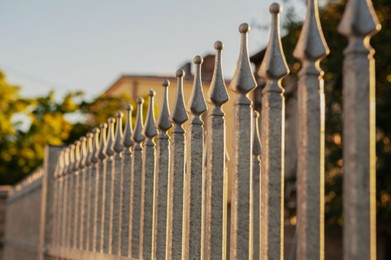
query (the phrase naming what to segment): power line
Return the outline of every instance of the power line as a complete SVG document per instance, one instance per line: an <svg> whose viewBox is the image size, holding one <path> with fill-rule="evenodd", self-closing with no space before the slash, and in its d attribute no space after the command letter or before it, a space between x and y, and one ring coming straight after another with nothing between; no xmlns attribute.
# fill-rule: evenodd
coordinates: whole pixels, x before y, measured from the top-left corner
<svg viewBox="0 0 391 260"><path fill-rule="evenodd" d="M0 64L0 67L4 68L8 71L19 76L20 77L30 81L36 83L47 86L51 88L58 87L65 89L70 89L70 88L61 84L54 82L50 80L44 79L22 71L9 66L8 65Z"/></svg>

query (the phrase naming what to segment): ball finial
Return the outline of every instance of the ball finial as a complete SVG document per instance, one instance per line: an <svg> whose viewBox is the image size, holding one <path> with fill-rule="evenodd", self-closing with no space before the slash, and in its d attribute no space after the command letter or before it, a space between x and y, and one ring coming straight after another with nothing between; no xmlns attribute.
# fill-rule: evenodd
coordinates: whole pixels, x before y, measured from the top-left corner
<svg viewBox="0 0 391 260"><path fill-rule="evenodd" d="M123 117L123 113L119 111L116 112L116 117L118 118L122 118Z"/></svg>
<svg viewBox="0 0 391 260"><path fill-rule="evenodd" d="M133 110L133 106L129 104L126 106L126 110L128 111L132 111Z"/></svg>
<svg viewBox="0 0 391 260"><path fill-rule="evenodd" d="M223 42L219 41L216 41L214 44L214 48L217 50L221 50L225 47L224 46Z"/></svg>
<svg viewBox="0 0 391 260"><path fill-rule="evenodd" d="M150 91L149 89L149 95L150 97L154 97L156 94L156 92L155 91L151 89Z"/></svg>
<svg viewBox="0 0 391 260"><path fill-rule="evenodd" d="M164 79L162 82L162 86L167 87L170 85L170 81L168 79Z"/></svg>
<svg viewBox="0 0 391 260"><path fill-rule="evenodd" d="M181 77L185 75L185 73L183 69L180 69L176 71L176 77Z"/></svg>
<svg viewBox="0 0 391 260"><path fill-rule="evenodd" d="M101 129L106 129L107 128L107 124L105 123L101 123L100 126Z"/></svg>
<svg viewBox="0 0 391 260"><path fill-rule="evenodd" d="M144 103L144 99L139 97L137 100L137 104L143 104Z"/></svg>
<svg viewBox="0 0 391 260"><path fill-rule="evenodd" d="M116 119L112 117L111 116L108 120L109 123L114 124L115 120Z"/></svg>
<svg viewBox="0 0 391 260"><path fill-rule="evenodd" d="M242 33L247 33L249 32L251 28L250 27L247 23L242 23L239 27L239 32Z"/></svg>
<svg viewBox="0 0 391 260"><path fill-rule="evenodd" d="M280 13L281 9L281 8L280 4L279 4L275 2L271 4L269 8L270 13L275 14L276 14Z"/></svg>
<svg viewBox="0 0 391 260"><path fill-rule="evenodd" d="M196 64L202 64L203 62L203 58L200 56L198 55L193 58L193 63Z"/></svg>

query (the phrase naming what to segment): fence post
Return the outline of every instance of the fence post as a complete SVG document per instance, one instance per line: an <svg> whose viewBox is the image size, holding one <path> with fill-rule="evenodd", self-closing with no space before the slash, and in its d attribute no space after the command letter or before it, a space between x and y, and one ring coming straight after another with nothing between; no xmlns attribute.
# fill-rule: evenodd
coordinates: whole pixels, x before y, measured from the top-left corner
<svg viewBox="0 0 391 260"><path fill-rule="evenodd" d="M241 35L241 47L236 69L235 74L230 85L231 89L240 95L235 101L234 120L234 141L234 169L232 173L231 217L230 256L231 259L248 259L252 257L252 234L253 230L252 221L252 149L253 142L252 111L252 103L247 94L256 87L256 82L251 67L248 54L248 32L251 30L248 24L244 23L238 28Z"/></svg>
<svg viewBox="0 0 391 260"><path fill-rule="evenodd" d="M92 161L93 137L94 136L91 132L87 134L86 149L86 154L84 164L85 169L84 172L85 176L84 193L84 209L83 224L84 228L83 229L82 242L81 249L88 250L89 236L90 232L89 229L93 227L91 227L89 219L90 219L91 197L92 190L91 186L92 180L91 176L92 171L91 166Z"/></svg>
<svg viewBox="0 0 391 260"><path fill-rule="evenodd" d="M148 111L143 132L144 136L146 137L143 158L142 185L141 215L140 226L140 259L151 259L152 241L153 205L153 199L154 181L156 166L155 155L156 151L154 138L157 134L157 130L155 125L154 104L154 96L156 95L155 91L151 90L149 92L149 98Z"/></svg>
<svg viewBox="0 0 391 260"><path fill-rule="evenodd" d="M203 191L204 165L203 161L204 157L204 123L201 118L202 114L207 110L207 105L204 98L201 75L201 65L203 61L202 57L196 56L193 60L195 67L194 82L193 89L188 106L192 115L191 123L189 127L188 138L189 142L187 168L184 178L184 194L183 201L184 213L183 220L182 255L182 259L199 259L201 258L202 228L203 199L202 201Z"/></svg>
<svg viewBox="0 0 391 260"><path fill-rule="evenodd" d="M141 208L141 196L142 188L141 190L142 180L142 160L143 146L144 136L142 135L143 123L143 115L142 111L144 100L141 98L137 98L137 115L136 122L133 135L133 139L135 143L133 150L132 176L131 183L132 187L131 194L132 202L130 218L131 218L131 245L130 250L132 258L139 258L140 254L140 230Z"/></svg>
<svg viewBox="0 0 391 260"><path fill-rule="evenodd" d="M173 126L169 119L170 115L168 100L168 87L170 83L168 80L164 80L162 84L164 89L163 101L158 121L159 134L157 138L157 166L154 183L155 183L154 196L154 203L152 243L152 259L164 259L166 250L166 234L167 212L167 191L170 162L170 143L167 131Z"/></svg>
<svg viewBox="0 0 391 260"><path fill-rule="evenodd" d="M253 254L252 259L259 259L260 257L260 213L261 208L260 207L260 201L261 191L260 187L261 169L261 162L260 158L261 152L261 146L259 132L259 113L254 110L253 115L253 148L252 152L253 160L253 216Z"/></svg>
<svg viewBox="0 0 391 260"><path fill-rule="evenodd" d="M375 124L375 75L374 50L370 45L370 37L380 30L381 26L374 11L370 0L349 0L338 31L348 38L349 43L344 52L345 57L343 68L343 151L344 185L343 189L344 219L344 259L376 259L376 164L375 137L376 133Z"/></svg>
<svg viewBox="0 0 391 260"><path fill-rule="evenodd" d="M106 164L106 158L105 149L107 141L107 136L106 134L107 124L103 122L100 126L100 141L98 154L99 160L99 165L97 169L97 175L96 173L97 183L97 201L96 206L97 210L96 217L96 223L97 227L96 236L96 252L102 252L103 248L103 241L102 237L103 231L103 222L104 224L103 218L105 210L104 206L105 198L105 186Z"/></svg>
<svg viewBox="0 0 391 260"><path fill-rule="evenodd" d="M134 144L132 137L132 113L133 107L129 104L126 109L127 111L127 115L124 133L122 143L125 148L123 155L122 168L122 182L121 211L122 209L121 217L120 248L121 252L121 256L128 256L129 248L129 238L130 220L129 216L131 211L130 212L131 202L131 180L132 158L132 148Z"/></svg>
<svg viewBox="0 0 391 260"><path fill-rule="evenodd" d="M112 223L113 215L113 203L114 173L114 153L115 155L114 146L114 130L115 118L112 117L108 119L108 128L107 141L105 149L106 159L105 185L104 184L105 194L104 204L103 225L102 235L103 245L103 253L107 254L111 253L112 240L112 236L113 222Z"/></svg>
<svg viewBox="0 0 391 260"><path fill-rule="evenodd" d="M207 173L204 177L203 184L205 187L203 190L204 211L202 215L203 220L202 223L204 243L202 245L202 254L203 259L226 259L227 219L227 192L228 178L225 165L226 143L225 114L221 106L229 100L227 90L223 76L222 63L222 51L225 45L220 41L216 41L214 45L216 52L213 76L208 94L208 102L213 105L208 117L207 152Z"/></svg>
<svg viewBox="0 0 391 260"><path fill-rule="evenodd" d="M51 235L53 226L52 227L53 215L53 196L54 174L56 167L58 159L59 153L62 148L61 146L45 146L44 169L44 173L42 181L42 192L41 209L40 228L38 254L38 258L42 260L44 259L47 252L47 246L51 243L52 239Z"/></svg>
<svg viewBox="0 0 391 260"><path fill-rule="evenodd" d="M97 225L96 221L97 209L97 199L98 195L99 177L97 169L99 160L98 154L99 146L99 132L100 132L99 128L95 127L92 131L93 135L92 144L91 160L90 185L90 205L89 226L90 224L89 233L89 240L88 247L89 251L95 251L96 235Z"/></svg>
<svg viewBox="0 0 391 260"><path fill-rule="evenodd" d="M298 75L298 152L297 177L297 259L324 259L324 166L325 112L325 107L324 86L323 77L324 73L319 64L322 59L330 52L325 41L321 27L318 10L318 0L308 0L307 7L307 13L297 45L294 52L294 56L301 61L302 67Z"/></svg>
<svg viewBox="0 0 391 260"><path fill-rule="evenodd" d="M115 154L113 160L114 165L113 168L113 179L114 177L112 188L113 188L112 193L113 198L112 199L113 204L112 207L112 231L111 254L118 255L120 246L119 241L120 237L121 221L122 210L121 207L123 182L122 161L124 147L122 143L123 136L122 131L122 122L123 114L120 112L116 112L116 122L115 141L113 147Z"/></svg>
<svg viewBox="0 0 391 260"><path fill-rule="evenodd" d="M71 213L72 211L71 219L71 223L70 227L71 227L70 247L73 248L77 248L77 244L78 230L80 228L79 223L78 213L79 211L79 197L80 191L79 187L80 183L80 173L79 168L80 154L81 144L80 140L76 140L75 143L75 147L73 151L74 153L73 174L72 172L73 178L73 184L71 189L69 190L73 193L72 198L72 204Z"/></svg>
<svg viewBox="0 0 391 260"><path fill-rule="evenodd" d="M183 78L185 74L183 70L179 70L176 72L177 82L177 94L175 106L172 116L172 120L175 126L172 133L172 140L171 153L173 157L171 160L171 169L169 175L168 187L167 212L166 259L180 259L181 257L182 236L183 202L183 189L185 170L185 131L182 126L188 119L188 117L184 103L183 92Z"/></svg>
<svg viewBox="0 0 391 260"><path fill-rule="evenodd" d="M78 220L77 225L78 229L77 236L76 248L80 249L82 248L83 240L84 229L87 228L82 224L84 224L85 204L86 188L85 190L86 184L86 170L85 166L86 152L86 146L87 140L84 136L80 138L80 157L78 165L79 171L79 175L78 179L79 179L78 197L77 201L78 209L78 217L77 215Z"/></svg>
<svg viewBox="0 0 391 260"><path fill-rule="evenodd" d="M281 44L279 22L279 15L281 8L279 4L273 3L270 7L270 12L272 16L271 31L269 41L263 62L258 73L267 82L262 92L262 120L261 143L262 147L261 162L261 216L260 259L279 259L283 258L284 238L283 234L284 226L284 205L283 201L284 197L284 144L285 134L284 130L285 112L285 108L284 91L280 83L283 77L290 73L286 63Z"/></svg>

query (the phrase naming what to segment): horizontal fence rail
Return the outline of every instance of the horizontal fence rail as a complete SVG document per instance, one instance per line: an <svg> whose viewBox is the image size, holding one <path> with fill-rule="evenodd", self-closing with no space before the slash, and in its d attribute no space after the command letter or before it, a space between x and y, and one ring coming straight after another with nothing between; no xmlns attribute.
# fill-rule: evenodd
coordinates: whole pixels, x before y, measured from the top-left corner
<svg viewBox="0 0 391 260"><path fill-rule="evenodd" d="M143 98L137 98L137 116L133 127L132 106L127 106L124 114L120 112L68 147L48 147L44 166L15 187L8 204L16 203L34 187L42 188L41 228L39 249L40 258L63 259L284 259L284 156L285 134L285 95L281 80L290 73L281 42L279 18L281 6L274 2L270 7L271 19L270 36L263 62L256 73L266 82L262 90L262 112L255 111L249 95L257 86L248 53L248 37L251 27L245 23L239 25L240 49L235 74L229 86L237 95L229 97L223 76L222 61L224 44L217 40L214 45L216 52L213 77L208 93L203 93L201 69L204 60L198 55L193 60L195 70L193 90L187 106L183 93L184 70L177 70L176 100L171 114L168 99L170 81L162 81L164 91L157 122L155 118L155 90L149 92L147 117L143 117ZM345 171L344 210L346 218L344 252L345 259L376 259L375 245L374 164L374 51L369 44L369 37L380 28L370 2L365 0L349 0L339 29L350 41L345 53L344 78L345 117L344 126L344 167ZM294 55L302 64L298 82L298 156L297 179L298 190L297 259L324 259L324 162L325 100L323 86L323 71L318 64L329 52L320 24L317 0L308 0L306 17ZM234 125L234 136L227 136L224 105L230 98L234 99ZM226 164L226 138L233 138L234 149L232 166ZM233 167L229 177L227 167Z"/></svg>

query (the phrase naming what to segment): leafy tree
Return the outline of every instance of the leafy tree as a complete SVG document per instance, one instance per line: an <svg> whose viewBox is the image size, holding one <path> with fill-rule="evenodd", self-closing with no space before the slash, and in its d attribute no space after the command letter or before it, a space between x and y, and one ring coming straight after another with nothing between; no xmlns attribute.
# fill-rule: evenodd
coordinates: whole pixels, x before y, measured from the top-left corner
<svg viewBox="0 0 391 260"><path fill-rule="evenodd" d="M131 103L128 96L114 97L100 96L90 102L83 100L83 93L79 91L69 93L61 100L56 100L53 90L45 96L34 99L27 99L20 96L20 87L10 85L6 81L5 75L0 72L0 179L0 184L14 184L33 170L43 164L44 148L46 144L57 145L72 143L81 136L84 135L100 122L106 122L108 117L115 115L115 111L124 109L126 103ZM73 122L68 118L70 116L79 118L77 122Z"/></svg>

